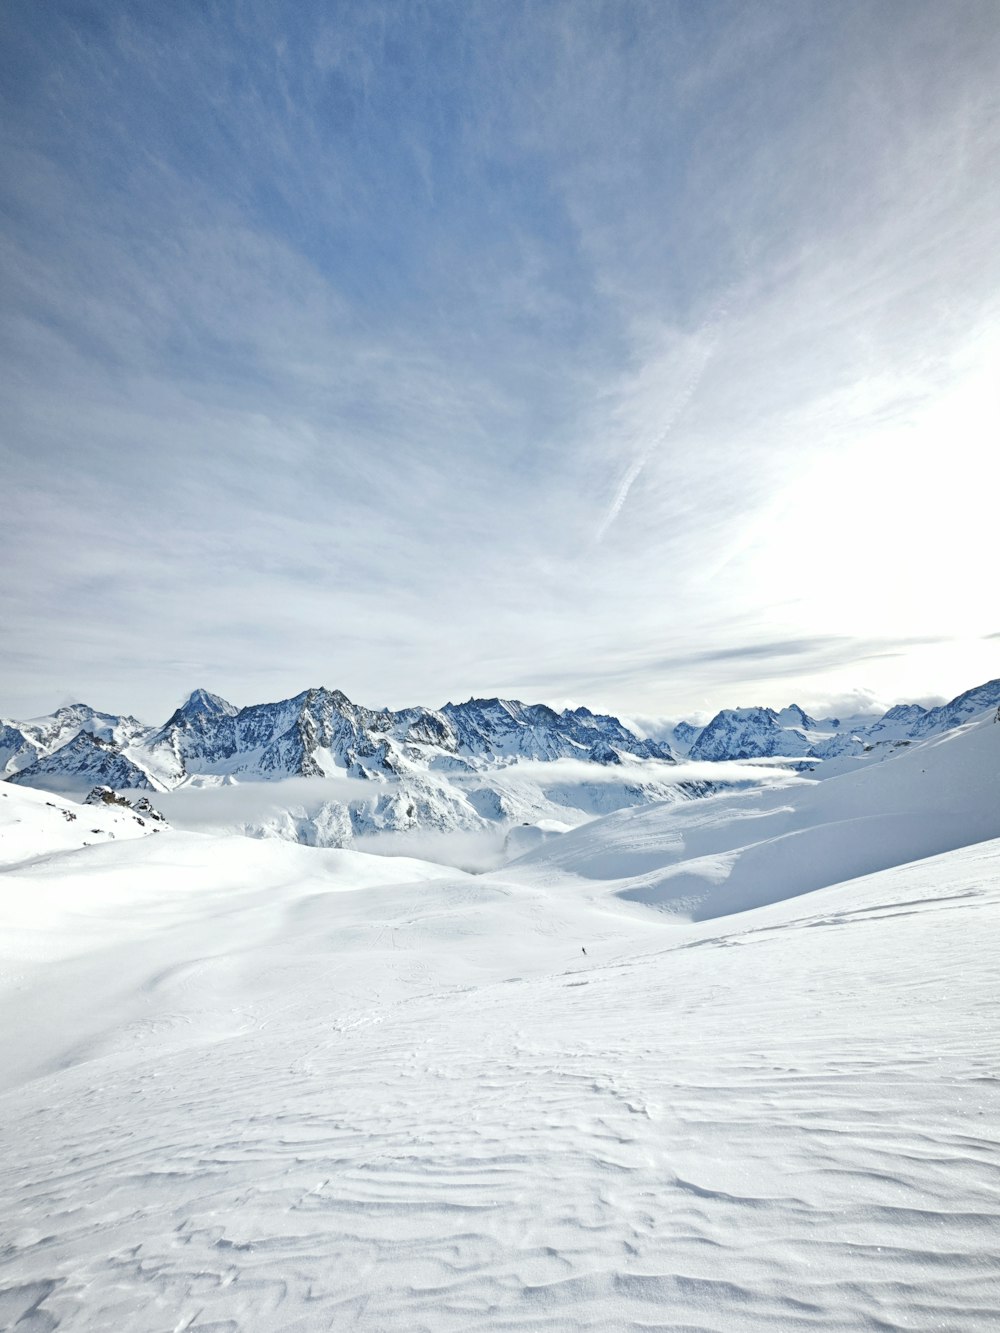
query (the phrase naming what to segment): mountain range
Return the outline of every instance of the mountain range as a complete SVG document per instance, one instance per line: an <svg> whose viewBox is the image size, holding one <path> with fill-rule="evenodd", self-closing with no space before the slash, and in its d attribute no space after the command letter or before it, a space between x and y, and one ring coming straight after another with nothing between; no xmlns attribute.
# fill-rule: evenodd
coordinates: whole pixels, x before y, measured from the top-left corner
<svg viewBox="0 0 1000 1333"><path fill-rule="evenodd" d="M342 691L313 687L289 699L240 707L199 688L160 726L147 726L131 716L106 713L79 702L27 721L0 719L0 772L8 781L65 794L82 794L94 786L166 794L178 789L268 783L295 778L327 779L310 798L299 785L296 802L237 824L244 831L337 847L362 834L414 829L467 830L526 823L566 828L614 809L661 800L676 801L704 793L711 777L683 778L678 761L779 760L826 772L884 757L918 739L952 728L1000 704L1000 680L991 680L936 708L900 703L881 715L816 719L794 704L778 711L763 706L723 709L702 728L683 721L653 740L617 718L581 707L557 711L546 705L483 697L439 708L373 709L352 702ZM544 783L518 781L525 763L546 765ZM353 779L348 795L330 796L330 781Z"/></svg>
<svg viewBox="0 0 1000 1333"><path fill-rule="evenodd" d="M795 704L778 712L766 707L727 709L721 711L685 745L679 733L684 724L674 730L675 749L693 760L728 760L780 757L827 761L847 755L859 756L871 753L875 748L906 743L951 729L1000 704L1000 680L993 680L962 693L945 704L929 709L914 703L895 705L882 715L844 719L833 717L816 721Z"/></svg>
<svg viewBox="0 0 1000 1333"><path fill-rule="evenodd" d="M583 707L558 713L547 706L491 698L444 705L443 709L374 710L352 702L343 692L320 687L278 702L238 707L204 689L196 689L162 726L145 727L132 717L110 715L78 703L26 722L0 720L0 770L11 780L45 788L48 778L77 778L122 787L168 790L200 777L262 779L343 775L377 782L421 771L465 772L506 766L518 760L549 761L567 757L603 765L621 762L622 756L674 762L670 746L641 737L614 717L595 714Z"/></svg>

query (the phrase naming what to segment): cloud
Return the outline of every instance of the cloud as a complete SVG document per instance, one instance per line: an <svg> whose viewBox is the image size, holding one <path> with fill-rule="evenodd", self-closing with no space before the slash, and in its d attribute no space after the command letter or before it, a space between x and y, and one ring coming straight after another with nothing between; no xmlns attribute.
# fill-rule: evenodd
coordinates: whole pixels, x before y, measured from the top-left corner
<svg viewBox="0 0 1000 1333"><path fill-rule="evenodd" d="M854 664L903 655L921 645L940 642L932 637L901 640L818 636L810 639L793 639L762 643L736 644L730 647L634 657L623 654L618 661L606 658L577 673L564 669L535 681L539 688L551 688L557 681L569 681L574 689L606 691L629 684L633 679L668 679L673 676L697 673L702 682L735 685L746 678L747 667L764 678L770 679L808 675L833 666Z"/></svg>
<svg viewBox="0 0 1000 1333"><path fill-rule="evenodd" d="M498 782L527 782L543 790L554 787L562 789L573 786L620 785L623 781L672 787L694 782L710 782L720 785L751 785L779 781L805 781L789 773L785 760L752 761L682 762L670 764L654 760L624 760L620 765L601 766L566 758L550 761L521 761L491 777Z"/></svg>
<svg viewBox="0 0 1000 1333"><path fill-rule="evenodd" d="M994 69L1000 41L991 4L962 0L957 12L918 3L899 13L865 7L559 3L509 12L486 5L363 5L331 17L320 7L280 4L239 9L10 5L0 66L6 133L0 162L5 563L0 602L9 667L4 712L39 713L68 690L152 717L199 680L241 700L293 693L309 681L338 685L362 701L401 703L510 690L579 696L614 710L704 709L793 678L795 693L844 668L902 671L917 693L961 687L922 641L988 635L1000 321ZM889 675L854 682L894 693Z"/></svg>
<svg viewBox="0 0 1000 1333"><path fill-rule="evenodd" d="M295 821L315 819L327 804L370 801L399 790L397 781L372 783L343 776L243 782L229 784L184 786L156 796L156 804L174 827L197 832L248 832L259 837L265 830L288 831ZM489 773L451 774L449 779L459 790L490 785L524 795L525 788L535 788L538 798L555 791L565 797L571 789L643 783L669 788L694 781L733 786L802 782L780 760L669 764L656 761L625 760L622 765L604 766L564 758L548 762L521 761ZM409 856L478 873L498 868L505 860L504 845L509 823L477 830L440 831L425 829L363 834L356 844L365 851L386 856ZM566 811L570 818L580 817L579 811Z"/></svg>
<svg viewBox="0 0 1000 1333"><path fill-rule="evenodd" d="M665 345L660 349L643 353L640 370L630 377L620 392L620 400L615 406L610 431L626 438L635 437L635 453L614 493L610 506L598 525L594 539L599 545L620 514L633 487L653 457L667 442L674 426L692 399L711 359L720 336L721 313L706 320L691 337L678 336L676 332L661 331L656 341Z"/></svg>

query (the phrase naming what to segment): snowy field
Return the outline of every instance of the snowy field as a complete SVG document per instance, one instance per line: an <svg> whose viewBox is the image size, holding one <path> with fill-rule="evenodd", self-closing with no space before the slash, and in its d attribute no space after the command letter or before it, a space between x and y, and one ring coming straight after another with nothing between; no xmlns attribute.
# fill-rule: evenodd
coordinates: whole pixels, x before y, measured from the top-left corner
<svg viewBox="0 0 1000 1333"><path fill-rule="evenodd" d="M478 876L428 862L173 830L137 837L126 816L10 785L1 787L0 1113L5 1147L0 1164L0 1328L155 1332L352 1329L993 1330L1000 1326L1000 953L1000 728L980 721L860 772L618 812L552 838L501 870Z"/></svg>

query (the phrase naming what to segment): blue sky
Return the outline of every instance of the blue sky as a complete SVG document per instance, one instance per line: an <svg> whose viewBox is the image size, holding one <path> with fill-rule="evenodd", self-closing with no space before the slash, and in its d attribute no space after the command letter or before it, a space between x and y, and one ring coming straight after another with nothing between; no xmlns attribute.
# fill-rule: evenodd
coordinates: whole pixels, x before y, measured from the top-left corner
<svg viewBox="0 0 1000 1333"><path fill-rule="evenodd" d="M502 694L672 716L740 703L940 696L1000 673L994 577L1000 410L1000 23L995 2L727 3L714 0L520 3L142 3L15 1L3 8L0 370L5 576L0 583L4 715L42 712L72 697L158 719L196 684L248 703L323 682L371 705Z"/></svg>

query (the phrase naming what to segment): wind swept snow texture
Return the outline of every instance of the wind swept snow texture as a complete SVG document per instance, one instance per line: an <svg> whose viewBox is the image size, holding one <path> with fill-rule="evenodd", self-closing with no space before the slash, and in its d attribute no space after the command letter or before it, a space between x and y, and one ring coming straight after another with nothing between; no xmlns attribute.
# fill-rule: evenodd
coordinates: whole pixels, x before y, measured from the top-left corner
<svg viewBox="0 0 1000 1333"><path fill-rule="evenodd" d="M1000 928L1000 842L983 844L712 924L667 927L657 914L602 897L595 881L554 875L551 888L346 852L171 832L156 837L46 856L0 880L2 1114L0 1304L4 1326L38 1330L261 1330L680 1329L701 1330L919 1328L993 1331L1000 1299L995 1239L1000 1232L1000 954L984 945Z"/></svg>

